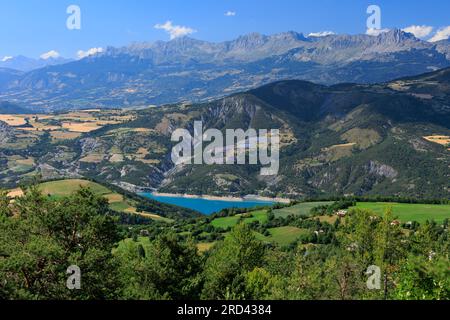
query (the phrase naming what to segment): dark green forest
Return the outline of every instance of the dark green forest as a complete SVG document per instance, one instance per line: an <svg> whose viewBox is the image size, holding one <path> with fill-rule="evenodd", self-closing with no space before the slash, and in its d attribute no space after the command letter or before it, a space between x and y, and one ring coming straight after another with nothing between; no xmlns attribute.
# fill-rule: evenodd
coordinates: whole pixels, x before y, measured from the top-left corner
<svg viewBox="0 0 450 320"><path fill-rule="evenodd" d="M187 299L191 300L240 299L346 300L355 299L395 300L420 299L450 299L450 284L448 219L442 225L431 221L406 228L392 222L396 219L388 209L382 217L365 210L351 210L346 218L337 220L332 224L299 220L290 222L316 224L310 228L321 228L316 238L287 247L281 247L259 241L253 232L257 225L240 223L218 241L210 251L199 252L194 238L183 236L174 225L151 224L146 235L148 242L139 241L135 233L136 226L125 225L109 209L107 200L84 188L68 197L55 200L41 194L36 186L27 187L25 195L12 201L5 192L0 194L0 299L23 300L149 300ZM68 277L67 268L74 265L81 269L81 290L69 290L66 285ZM379 287L369 289L367 283L373 281L374 275L369 272L374 265L380 269ZM277 224L276 218L269 214L269 223Z"/></svg>

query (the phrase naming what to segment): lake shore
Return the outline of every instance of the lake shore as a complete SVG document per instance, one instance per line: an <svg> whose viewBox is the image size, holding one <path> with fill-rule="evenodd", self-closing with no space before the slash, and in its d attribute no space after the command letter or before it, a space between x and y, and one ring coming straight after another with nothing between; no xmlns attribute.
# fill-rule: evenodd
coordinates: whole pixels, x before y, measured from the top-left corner
<svg viewBox="0 0 450 320"><path fill-rule="evenodd" d="M280 198L275 198L265 197L254 195L249 195L244 197L240 197L224 196L224 197L208 195L196 195L180 194L166 193L152 192L152 195L160 197L175 197L189 199L200 199L216 201L242 202L249 201L273 202L278 203L283 203L288 204L292 201L290 199Z"/></svg>

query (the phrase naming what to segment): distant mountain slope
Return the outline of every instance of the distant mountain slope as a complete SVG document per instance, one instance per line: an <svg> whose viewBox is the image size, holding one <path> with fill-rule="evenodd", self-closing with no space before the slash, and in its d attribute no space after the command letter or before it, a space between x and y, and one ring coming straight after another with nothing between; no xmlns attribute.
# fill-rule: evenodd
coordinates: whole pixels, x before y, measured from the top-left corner
<svg viewBox="0 0 450 320"><path fill-rule="evenodd" d="M0 68L5 68L17 70L19 71L26 72L34 70L48 66L62 64L67 63L71 61L70 59L61 58L37 59L29 58L21 55L13 57L6 57L0 60Z"/></svg>
<svg viewBox="0 0 450 320"><path fill-rule="evenodd" d="M436 43L436 47L439 52L447 54L446 55L447 59L450 59L450 39L446 39L448 40L442 40Z"/></svg>
<svg viewBox="0 0 450 320"><path fill-rule="evenodd" d="M109 48L100 54L66 64L48 67L30 72L0 89L6 99L33 105L36 110L58 110L72 108L103 108L152 105L185 101L200 102L251 89L272 82L287 79L300 79L329 85L343 82L366 83L382 82L405 76L414 75L450 66L449 44L446 40L435 44L417 39L411 34L398 30L393 30L375 37L366 35L332 35L324 37L307 37L294 31L270 36L250 34L232 41L213 43L187 38L179 38L168 42L140 43L122 48Z"/></svg>
<svg viewBox="0 0 450 320"><path fill-rule="evenodd" d="M402 78L389 82L374 84L341 84L328 86L297 80L276 82L248 91L205 103L172 105L127 112L130 120L126 123L110 124L92 132L73 136L63 132L57 135L40 130L36 132L14 133L14 138L0 147L4 160L0 164L0 181L4 184L16 184L22 176L40 173L47 177L79 175L133 188L133 184L172 193L231 195L258 194L271 196L282 195L290 197L324 196L349 194L362 195L397 195L434 198L448 198L450 194L450 68L417 76ZM260 176L260 165L186 166L174 167L170 154L175 143L170 141L172 132L178 128L186 128L192 132L194 120L203 120L204 128L231 129L279 129L282 134L279 175L267 177ZM61 113L46 119L43 128L61 125ZM101 111L102 119L112 119L118 116L111 111Z"/></svg>
<svg viewBox="0 0 450 320"><path fill-rule="evenodd" d="M431 142L433 137L447 136L446 140L450 142L450 68L418 77L406 78L379 85L338 85L327 87L299 81L285 81L272 84L209 104L205 107L208 111L202 114L212 115L214 127L228 128L230 123L237 128L280 128L284 135L280 175L266 179L259 176L259 168L232 166L190 166L171 171L163 182L163 190L167 192L184 192L213 193L217 190L223 192L252 193L254 188L269 194L326 195L358 194L387 195L393 194L432 197L448 197L450 193L450 146Z"/></svg>
<svg viewBox="0 0 450 320"><path fill-rule="evenodd" d="M5 68L0 68L0 90L3 90L7 85L20 78L20 77L23 73L19 71L11 69Z"/></svg>
<svg viewBox="0 0 450 320"><path fill-rule="evenodd" d="M27 109L12 103L5 101L0 101L0 114L25 114L30 113L30 110Z"/></svg>

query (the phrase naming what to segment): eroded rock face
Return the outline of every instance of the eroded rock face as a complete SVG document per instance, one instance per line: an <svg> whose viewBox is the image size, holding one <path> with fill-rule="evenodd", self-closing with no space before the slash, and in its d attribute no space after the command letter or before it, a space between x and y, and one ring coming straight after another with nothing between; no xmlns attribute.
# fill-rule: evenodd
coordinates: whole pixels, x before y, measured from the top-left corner
<svg viewBox="0 0 450 320"><path fill-rule="evenodd" d="M430 148L428 144L424 140L417 138L416 139L412 139L409 141L412 146L413 146L414 150L421 152L427 152L429 149Z"/></svg>
<svg viewBox="0 0 450 320"><path fill-rule="evenodd" d="M0 143L4 143L8 142L12 135L12 132L13 130L9 125L2 121L0 121Z"/></svg>
<svg viewBox="0 0 450 320"><path fill-rule="evenodd" d="M80 142L82 151L82 155L86 155L92 152L101 147L101 141L100 143L97 139L91 138L81 139Z"/></svg>
<svg viewBox="0 0 450 320"><path fill-rule="evenodd" d="M125 177L131 173L131 172L136 171L137 171L137 168L135 166L131 165L127 165L123 166L120 172L121 177Z"/></svg>
<svg viewBox="0 0 450 320"><path fill-rule="evenodd" d="M377 176L382 177L393 179L397 177L398 176L398 172L392 167L384 164L382 164L376 161L370 161L370 162L367 167L368 170L370 174L373 174Z"/></svg>
<svg viewBox="0 0 450 320"><path fill-rule="evenodd" d="M211 117L216 123L219 122L224 124L237 115L240 115L246 122L250 123L253 118L254 118L257 111L260 110L260 107L253 103L249 103L245 95L236 96L223 99L217 104L210 108L209 109L205 120L209 120Z"/></svg>

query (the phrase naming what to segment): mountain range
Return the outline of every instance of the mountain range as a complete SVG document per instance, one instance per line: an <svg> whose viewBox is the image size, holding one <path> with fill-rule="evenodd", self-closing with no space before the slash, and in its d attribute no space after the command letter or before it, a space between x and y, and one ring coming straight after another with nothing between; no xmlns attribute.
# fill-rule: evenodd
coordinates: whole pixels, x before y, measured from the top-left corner
<svg viewBox="0 0 450 320"><path fill-rule="evenodd" d="M25 119L24 124L11 116L15 126L4 123L0 126L0 181L2 185L15 186L23 179L38 173L47 179L66 177L89 177L135 190L134 185L171 193L222 195L238 195L255 194L296 198L338 195L373 195L406 196L429 198L448 198L450 194L450 67L438 71L376 84L345 84L326 85L298 80L284 80L203 103L195 104L182 103L136 110L96 110L48 115ZM202 120L205 129L216 128L223 132L227 129L279 129L281 133L280 170L279 175L266 177L260 175L260 166L194 165L174 166L171 160L171 134L177 127L192 131L195 120ZM93 122L100 127L82 134L66 131L71 128L92 128ZM84 123L74 116L87 118ZM104 56L82 62L96 61Z"/></svg>
<svg viewBox="0 0 450 320"><path fill-rule="evenodd" d="M55 58L49 57L51 58L43 59L44 58L34 59L20 55L16 56L5 57L0 60L0 69L11 69L23 72L27 72L49 66L67 63L73 60L67 59L61 57Z"/></svg>
<svg viewBox="0 0 450 320"><path fill-rule="evenodd" d="M402 77L416 75L450 66L450 42L446 39L433 44L416 38L411 34L395 29L377 36L361 35L330 35L322 37L308 37L296 32L289 32L268 36L255 33L243 36L231 41L212 43L184 37L167 42L137 43L121 48L108 48L101 53L80 60L48 66L27 72L20 72L0 68L0 100L12 102L36 112L46 112L58 110L93 108L115 108L144 106L183 102L195 103L209 101L235 93L253 89L272 82L288 79L306 80L325 85L341 83L357 83L362 84L379 83Z"/></svg>

